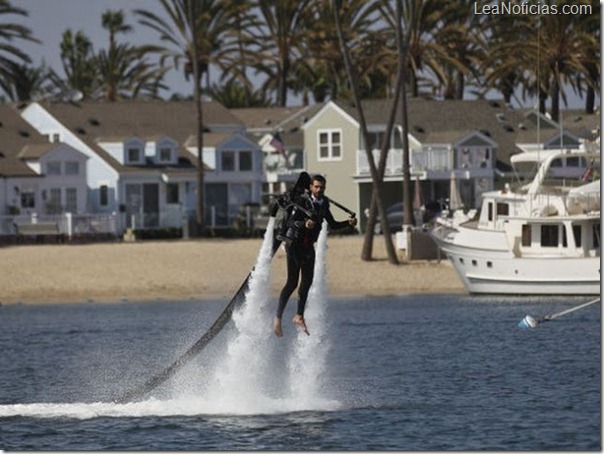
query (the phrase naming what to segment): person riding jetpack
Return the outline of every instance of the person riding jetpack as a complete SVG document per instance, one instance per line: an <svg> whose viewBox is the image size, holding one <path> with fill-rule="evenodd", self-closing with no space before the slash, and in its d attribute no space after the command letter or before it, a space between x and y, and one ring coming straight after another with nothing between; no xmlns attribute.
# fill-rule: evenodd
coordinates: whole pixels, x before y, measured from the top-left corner
<svg viewBox="0 0 604 454"><path fill-rule="evenodd" d="M330 200L324 196L326 185L326 179L320 175L316 175L311 178L306 172L302 172L293 188L288 192L280 196L274 201L270 211L271 216L275 216L281 207L285 213L275 243L283 242L287 255L287 280L280 294L278 306L273 326L274 333L279 337L283 336L281 320L285 308L289 298L297 286L299 298L297 310L293 321L305 334L309 334L304 318L304 311L309 290L312 284L314 275L315 253L314 243L317 241L324 219L332 230L356 225L357 221L353 212L342 207L351 215L347 221L336 221L330 210Z"/></svg>

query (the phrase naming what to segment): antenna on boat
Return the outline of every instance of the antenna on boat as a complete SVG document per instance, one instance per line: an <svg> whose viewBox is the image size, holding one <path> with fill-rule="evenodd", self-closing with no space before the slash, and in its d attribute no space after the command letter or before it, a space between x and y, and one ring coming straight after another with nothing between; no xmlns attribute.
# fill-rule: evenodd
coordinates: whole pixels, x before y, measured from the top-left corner
<svg viewBox="0 0 604 454"><path fill-rule="evenodd" d="M600 301L600 297L596 299L580 305L551 315L547 315L540 319L536 319L527 314L518 324L518 327L522 329L535 328L540 324L549 321L553 320L559 317L567 314Z"/></svg>

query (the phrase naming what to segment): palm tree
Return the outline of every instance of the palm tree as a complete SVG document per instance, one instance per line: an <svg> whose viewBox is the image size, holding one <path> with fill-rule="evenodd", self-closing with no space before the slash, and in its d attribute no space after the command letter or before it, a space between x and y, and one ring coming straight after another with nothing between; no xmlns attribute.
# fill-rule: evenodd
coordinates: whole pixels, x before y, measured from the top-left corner
<svg viewBox="0 0 604 454"><path fill-rule="evenodd" d="M254 14L252 0L229 0L228 5L231 26L225 33L223 50L220 54L220 60L219 65L222 72L220 79L225 84L225 88L230 87L229 90L242 88L243 100L244 104L240 107L256 105L260 98L264 100L266 94L254 90L253 84L248 73L253 67L255 54L250 50L254 44L249 30L259 26L259 17Z"/></svg>
<svg viewBox="0 0 604 454"><path fill-rule="evenodd" d="M438 31L442 27L444 11L442 2L438 0L403 0L402 9L403 27L409 40L409 45L407 55L407 75L411 96L419 97L422 85L426 87L433 92L435 85L443 85L447 78L442 62L448 60L447 49L434 39ZM397 26L396 21L397 13L394 5L390 2L384 2L380 5L381 17L387 24L387 29L394 31ZM397 56L396 45L392 45L390 49L392 59L396 60Z"/></svg>
<svg viewBox="0 0 604 454"><path fill-rule="evenodd" d="M118 44L115 37L121 33L128 33L132 31L132 27L124 23L124 16L122 11L106 11L102 16L102 25L109 33L109 46L107 50L101 50L96 57L97 74L100 80L101 91L100 97L110 101L116 101L121 99L136 98L143 96L158 97L159 89L167 88L161 81L168 69L145 60L146 54L150 52L150 47L136 47L129 44Z"/></svg>
<svg viewBox="0 0 604 454"><path fill-rule="evenodd" d="M379 18L378 11L379 1L350 0L341 4L339 18L340 24L348 42L351 58L355 61L358 78L359 88L363 97L383 97L389 94L387 89L392 70L392 52L388 34L378 22ZM305 58L295 68L296 77L303 81L309 81L316 100L321 101L328 95L333 99L351 99L352 95L350 89L338 38L335 30L333 6L331 0L317 0L311 4L310 9L312 19L308 22L306 38L303 42L303 51ZM300 92L304 87L296 87Z"/></svg>
<svg viewBox="0 0 604 454"><path fill-rule="evenodd" d="M586 54L599 46L599 38L590 33L585 31L584 24L589 23L580 16L559 14L541 18L539 38L527 44L527 53L528 61L535 61L539 52L541 68L543 75L540 90L548 94L551 101L551 116L556 122L559 117L559 104L560 98L566 103L567 97L563 87L567 85L576 90L577 75L584 76L588 81L590 76L590 69L586 64ZM593 54L587 56L593 58Z"/></svg>
<svg viewBox="0 0 604 454"><path fill-rule="evenodd" d="M439 49L437 59L441 69L440 75L444 75L444 79L439 81L444 85L444 99L463 99L468 79L479 74L478 68L483 57L483 49L480 45L480 16L473 13L476 2L472 0L446 0L442 6L441 26L434 31L434 40Z"/></svg>
<svg viewBox="0 0 604 454"><path fill-rule="evenodd" d="M308 30L309 10L312 0L281 0L276 2L272 0L257 0L255 6L259 12L261 21L256 25L251 27L249 32L254 44L252 51L256 55L254 67L267 78L262 87L266 92L276 91L276 104L282 107L286 106L291 72L297 61L301 61L304 56L301 51Z"/></svg>
<svg viewBox="0 0 604 454"><path fill-rule="evenodd" d="M176 70L183 61L185 79L193 75L193 95L196 106L197 118L197 165L198 171L197 186L196 235L202 235L204 227L204 196L204 167L202 154L203 144L203 119L200 84L204 75L209 76L210 63L221 65L221 55L230 51L222 46L224 37L230 30L230 15L229 2L222 0L161 0L161 4L169 19L165 20L152 12L144 10L135 10L135 15L139 15L139 23L156 31L165 45L156 47L163 61L171 59Z"/></svg>
<svg viewBox="0 0 604 454"><path fill-rule="evenodd" d="M483 74L482 83L485 92L491 89L497 89L501 94L507 104L511 103L517 87L524 84L526 79L524 68L525 59L519 49L519 42L526 42L533 31L527 16L518 17L504 15L495 17L487 16L480 28L481 34L480 40L484 51L479 70Z"/></svg>
<svg viewBox="0 0 604 454"><path fill-rule="evenodd" d="M29 13L24 9L12 6L9 0L0 0L0 17L6 18L0 25L0 78L14 86L19 81L15 78L22 74L22 64L27 63L31 63L31 58L19 48L17 44L19 40L24 40L39 43L40 41L34 38L30 29L22 25L17 24L9 17L12 15L27 17ZM7 92L8 97L16 95Z"/></svg>
<svg viewBox="0 0 604 454"><path fill-rule="evenodd" d="M222 85L213 84L208 91L211 98L228 108L257 107L270 107L272 103L264 94L261 90L251 91L247 86L243 86L238 80L231 79Z"/></svg>
<svg viewBox="0 0 604 454"><path fill-rule="evenodd" d="M92 44L89 38L81 31L74 33L68 28L63 34L60 46L61 52L61 57L63 68L66 78L62 84L67 86L82 93L85 98L92 98L99 86L96 68L96 61ZM57 77L56 84L61 86L61 81Z"/></svg>
<svg viewBox="0 0 604 454"><path fill-rule="evenodd" d="M0 74L0 87L7 95L10 101L27 101L45 96L48 92L52 90L52 71L44 64L38 67L32 67L26 64L21 64L16 66L12 69L10 74Z"/></svg>

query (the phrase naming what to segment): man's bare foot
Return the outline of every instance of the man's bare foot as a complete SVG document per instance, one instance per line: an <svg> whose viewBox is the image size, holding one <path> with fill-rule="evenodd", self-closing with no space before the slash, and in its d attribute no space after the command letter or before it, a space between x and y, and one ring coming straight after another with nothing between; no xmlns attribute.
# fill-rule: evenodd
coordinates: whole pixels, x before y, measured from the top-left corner
<svg viewBox="0 0 604 454"><path fill-rule="evenodd" d="M310 335L309 334L304 318L301 315L297 314L296 315L293 320L293 323L299 327L306 335Z"/></svg>
<svg viewBox="0 0 604 454"><path fill-rule="evenodd" d="M283 335L281 319L275 316L273 326L273 330L276 336L278 337L282 337Z"/></svg>

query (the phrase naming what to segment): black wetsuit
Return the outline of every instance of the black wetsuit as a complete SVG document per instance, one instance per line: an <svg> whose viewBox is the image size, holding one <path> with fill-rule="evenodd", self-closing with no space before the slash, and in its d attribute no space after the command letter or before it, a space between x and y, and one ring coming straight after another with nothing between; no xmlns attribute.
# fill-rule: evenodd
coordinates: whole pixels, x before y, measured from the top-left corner
<svg viewBox="0 0 604 454"><path fill-rule="evenodd" d="M349 225L348 221L337 222L331 213L328 200L324 198L317 200L313 200L309 197L304 197L305 201L297 200L302 206L312 212L315 225L312 229L307 229L304 225L300 230L299 236L289 244L286 243L287 261L287 280L281 292L276 317L281 318L290 296L296 288L300 279L298 291L299 297L297 314L303 316L308 295L314 277L315 251L314 245L320 233L323 220L324 218L331 229L340 229Z"/></svg>

